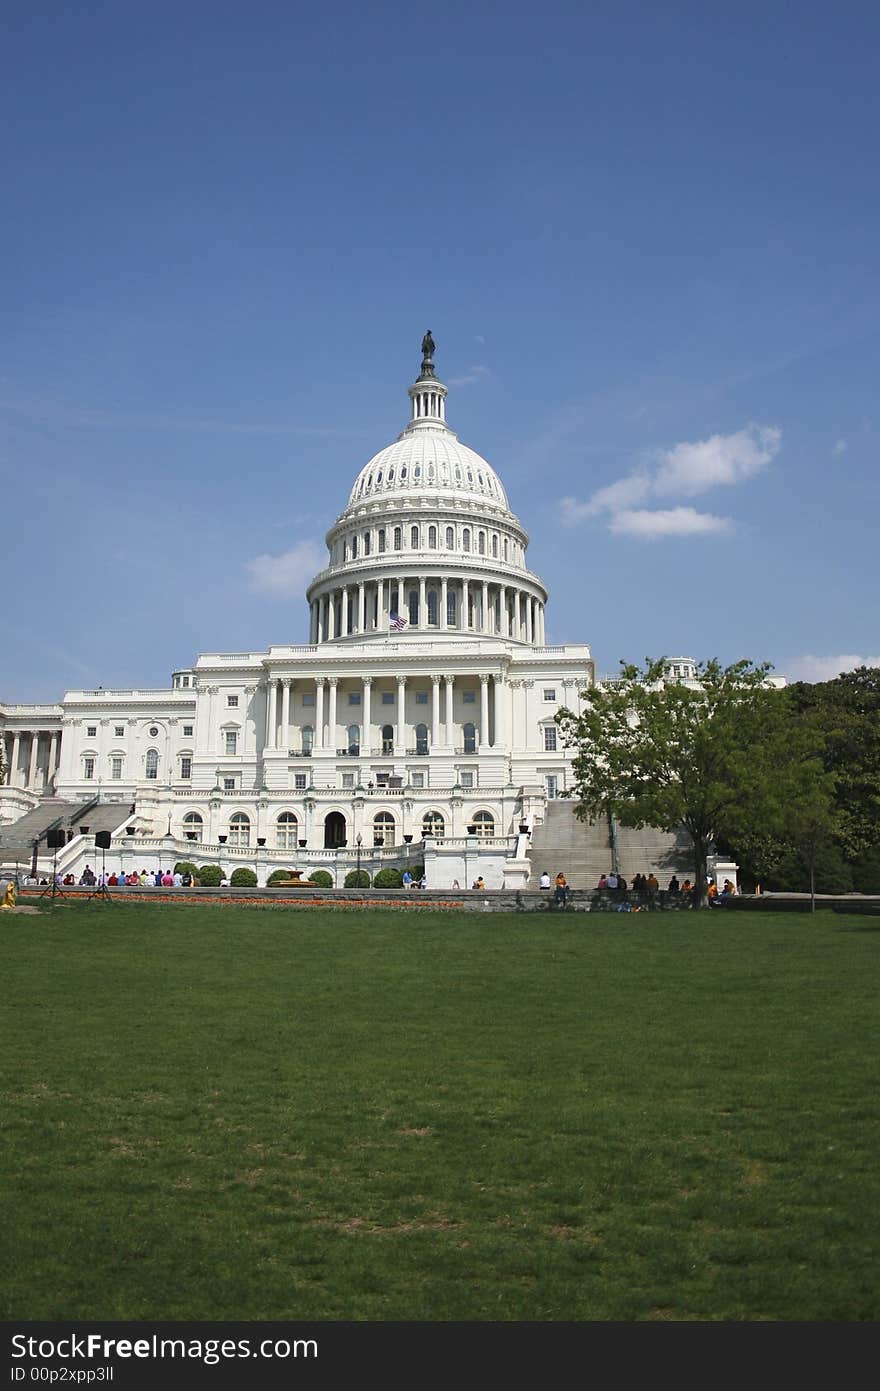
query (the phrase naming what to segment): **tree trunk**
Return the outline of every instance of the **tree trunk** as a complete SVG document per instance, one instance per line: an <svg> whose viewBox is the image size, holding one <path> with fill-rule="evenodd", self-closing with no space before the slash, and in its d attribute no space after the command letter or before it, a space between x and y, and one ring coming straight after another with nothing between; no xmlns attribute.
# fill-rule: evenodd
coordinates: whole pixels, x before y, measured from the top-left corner
<svg viewBox="0 0 880 1391"><path fill-rule="evenodd" d="M693 839L695 874L694 897L694 905L701 908L708 907L707 882L707 843L704 837L694 835Z"/></svg>

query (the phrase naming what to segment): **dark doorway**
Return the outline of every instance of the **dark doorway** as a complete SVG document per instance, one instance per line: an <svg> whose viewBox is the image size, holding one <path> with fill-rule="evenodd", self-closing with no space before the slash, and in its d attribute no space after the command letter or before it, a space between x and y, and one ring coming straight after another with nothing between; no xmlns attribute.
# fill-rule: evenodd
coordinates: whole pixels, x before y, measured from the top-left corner
<svg viewBox="0 0 880 1391"><path fill-rule="evenodd" d="M346 845L346 825L344 816L338 812L331 812L326 816L324 826L324 848L331 849L336 849Z"/></svg>

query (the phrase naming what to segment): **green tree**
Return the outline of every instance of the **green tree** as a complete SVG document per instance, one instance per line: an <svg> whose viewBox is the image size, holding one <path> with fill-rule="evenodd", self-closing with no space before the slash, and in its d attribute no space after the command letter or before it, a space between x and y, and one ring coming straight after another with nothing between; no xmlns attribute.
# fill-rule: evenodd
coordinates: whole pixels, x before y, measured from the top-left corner
<svg viewBox="0 0 880 1391"><path fill-rule="evenodd" d="M792 703L799 716L816 722L823 734L823 759L826 770L834 776L836 786L835 799L837 810L836 838L847 858L858 868L862 860L873 853L880 844L880 669L863 667L841 675L834 680L815 684L798 683L790 688Z"/></svg>
<svg viewBox="0 0 880 1391"><path fill-rule="evenodd" d="M580 818L589 821L609 812L629 827L654 826L672 832L683 826L692 844L695 885L706 903L707 858L715 841L722 837L733 844L751 835L785 840L786 818L792 807L807 803L825 806L828 794L814 734L791 719L787 694L768 683L769 665L742 660L724 668L715 659L698 664L695 685L667 679L667 659L647 659L643 668L622 662L620 680L584 689L582 714L563 709L556 716L566 744L578 750L573 766Z"/></svg>

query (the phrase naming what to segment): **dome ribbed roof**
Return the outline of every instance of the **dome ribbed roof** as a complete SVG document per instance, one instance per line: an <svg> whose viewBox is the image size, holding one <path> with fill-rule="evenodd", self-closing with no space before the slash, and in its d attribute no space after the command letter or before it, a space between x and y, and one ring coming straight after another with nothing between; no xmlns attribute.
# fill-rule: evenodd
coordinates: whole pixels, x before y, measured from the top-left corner
<svg viewBox="0 0 880 1391"><path fill-rule="evenodd" d="M401 492L470 495L509 510L506 492L493 468L476 452L459 442L455 433L444 426L428 426L421 421L414 427L408 427L397 440L375 454L360 472L351 491L349 505Z"/></svg>

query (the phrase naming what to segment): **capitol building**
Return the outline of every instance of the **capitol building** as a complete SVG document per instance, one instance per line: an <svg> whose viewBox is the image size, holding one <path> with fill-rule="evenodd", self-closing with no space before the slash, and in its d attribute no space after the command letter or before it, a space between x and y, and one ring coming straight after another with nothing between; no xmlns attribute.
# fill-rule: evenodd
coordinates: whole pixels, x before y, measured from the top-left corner
<svg viewBox="0 0 880 1391"><path fill-rule="evenodd" d="M528 837L550 802L571 788L572 751L563 748L554 717L561 706L577 709L580 689L596 680L590 649L585 643L545 644L546 587L528 563L528 537L494 468L447 425L447 387L435 376L433 338L427 333L418 377L408 389L409 418L397 439L374 455L358 472L344 508L327 534L327 562L308 587L309 642L261 651L203 653L164 690L69 690L57 706L0 706L6 777L0 792L0 830L8 846L18 825L33 839L54 820L69 828L58 864L72 870L94 860L95 827L113 832L107 862L149 869L183 858L256 869L261 884L275 868L348 868L355 860L371 871L417 854L430 887L464 886L480 871L489 887L528 882Z"/></svg>

